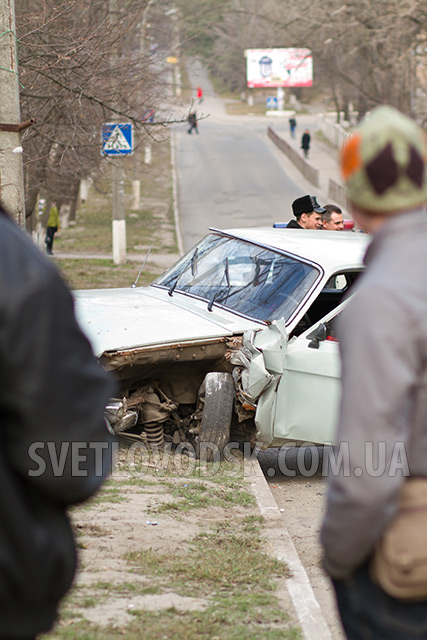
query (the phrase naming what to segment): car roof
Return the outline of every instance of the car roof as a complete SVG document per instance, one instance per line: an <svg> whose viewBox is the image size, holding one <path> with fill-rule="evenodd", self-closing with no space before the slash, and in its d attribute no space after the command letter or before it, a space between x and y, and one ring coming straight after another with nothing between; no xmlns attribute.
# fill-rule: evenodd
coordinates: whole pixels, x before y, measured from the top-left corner
<svg viewBox="0 0 427 640"><path fill-rule="evenodd" d="M329 273L344 268L360 267L368 245L371 239L370 235L359 232L343 231L311 230L264 227L228 229L227 230L211 229L213 231L291 253L316 263L323 267Z"/></svg>

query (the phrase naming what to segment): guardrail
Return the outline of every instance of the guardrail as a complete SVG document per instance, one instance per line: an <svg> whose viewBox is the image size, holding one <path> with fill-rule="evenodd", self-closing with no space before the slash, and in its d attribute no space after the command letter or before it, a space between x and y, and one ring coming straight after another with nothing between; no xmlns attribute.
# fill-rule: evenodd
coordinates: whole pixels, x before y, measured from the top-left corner
<svg viewBox="0 0 427 640"><path fill-rule="evenodd" d="M347 211L349 211L349 202L346 188L332 179L329 179L328 196L329 199L345 209Z"/></svg>
<svg viewBox="0 0 427 640"><path fill-rule="evenodd" d="M332 121L330 117L326 114L322 114L319 119L320 129L324 137L336 148L340 149L347 138L351 134L339 124Z"/></svg>
<svg viewBox="0 0 427 640"><path fill-rule="evenodd" d="M267 127L267 132L269 137L279 149L285 153L285 154L307 179L314 185L319 188L320 187L319 180L319 171L306 162L302 156L283 139L271 125Z"/></svg>

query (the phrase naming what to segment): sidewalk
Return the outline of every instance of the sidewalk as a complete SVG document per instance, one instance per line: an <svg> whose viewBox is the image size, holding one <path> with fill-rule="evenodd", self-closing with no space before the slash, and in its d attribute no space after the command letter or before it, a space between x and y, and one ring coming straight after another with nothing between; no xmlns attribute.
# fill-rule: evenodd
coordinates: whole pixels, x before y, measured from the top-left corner
<svg viewBox="0 0 427 640"><path fill-rule="evenodd" d="M307 162L312 166L319 171L319 177L320 185L319 189L313 186L313 190L317 190L319 197L324 203L328 202L329 179L332 179L339 184L342 185L341 175L339 165L339 154L338 150L333 148L329 143L320 139L316 134L320 133L319 118L320 114L310 114L297 115L297 121L296 138L291 138L289 128L288 117L270 117L269 122L279 135L303 157L303 153L301 147L301 137L305 129L309 129L311 136L311 143Z"/></svg>
<svg viewBox="0 0 427 640"><path fill-rule="evenodd" d="M323 113L313 111L309 114L298 115L298 126L295 138L291 138L288 122L288 116L271 116L276 121L269 125L269 134L273 143L301 177L301 181L305 181L307 192L317 196L322 205L329 203L337 205L342 208L345 219L351 219L349 208L349 203L346 190L342 183L341 172L339 164L339 150L322 137ZM304 158L301 146L301 136L306 129L311 133L311 143L308 158Z"/></svg>

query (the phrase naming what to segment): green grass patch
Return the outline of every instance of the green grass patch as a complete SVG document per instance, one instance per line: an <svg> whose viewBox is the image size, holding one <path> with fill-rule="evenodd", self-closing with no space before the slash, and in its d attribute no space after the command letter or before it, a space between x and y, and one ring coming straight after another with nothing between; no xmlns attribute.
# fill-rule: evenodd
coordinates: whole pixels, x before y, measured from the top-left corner
<svg viewBox="0 0 427 640"><path fill-rule="evenodd" d="M297 628L282 629L283 620L278 629L278 624L263 628L261 624L255 620L249 623L243 622L230 625L226 623L216 610L211 610L204 612L189 612L183 613L172 609L164 612L132 611L135 620L130 624L123 627L105 627L101 628L84 621L76 620L72 626L55 629L55 637L61 638L65 640L117 640L140 640L144 638L151 640L299 640L303 637Z"/></svg>
<svg viewBox="0 0 427 640"><path fill-rule="evenodd" d="M54 260L61 274L69 286L73 289L87 289L110 288L130 287L137 277L140 267L139 263L134 261L129 261L123 264L119 265L114 264L113 260L87 259L88 258L76 259L59 259L54 257ZM142 286L150 284L159 274L144 269L141 274L138 280L138 286Z"/></svg>
<svg viewBox="0 0 427 640"><path fill-rule="evenodd" d="M145 610L133 610L132 614L144 630L146 637L155 639L165 638L173 640L220 639L234 640L277 639L301 639L300 630L291 625L287 614L280 605L275 594L277 580L287 575L287 565L263 553L259 529L263 519L256 517L237 519L227 527L221 522L213 532L201 534L189 542L188 553L172 556L160 555L149 549L126 554L125 558L134 569L144 574L152 583L162 585L164 590L178 592L183 596L198 596L207 601L207 607L199 611L182 613L173 609L150 613ZM131 639L135 628L133 623L126 626L126 637ZM253 528L257 529L257 535L253 535ZM252 531L247 531L249 525Z"/></svg>
<svg viewBox="0 0 427 640"><path fill-rule="evenodd" d="M208 484L192 482L183 484L179 484L172 482L166 483L174 500L159 505L152 509L152 512L158 513L167 512L187 512L191 510L206 508L214 506L218 507L239 506L252 506L256 503L254 497L240 487L226 488L208 486Z"/></svg>
<svg viewBox="0 0 427 640"><path fill-rule="evenodd" d="M170 588L179 589L181 595L190 595L196 593L214 595L218 597L226 594L230 597L247 589L249 593L263 594L273 592L276 588L275 579L288 576L286 564L262 552L262 542L259 529L257 535L249 534L242 530L242 520L236 517L233 527L227 530L217 526L213 532L200 534L189 542L189 553L172 556L159 554L149 549L126 553L124 557L131 566L139 570L146 576L162 577L168 580L164 584ZM197 584L197 591L193 590Z"/></svg>
<svg viewBox="0 0 427 640"><path fill-rule="evenodd" d="M159 486L159 481L148 479L142 476L138 475L139 476L123 479L115 477L115 484L119 486L133 486L140 487Z"/></svg>
<svg viewBox="0 0 427 640"><path fill-rule="evenodd" d="M120 489L120 487L113 486L109 487L105 485L101 490L96 493L95 496L83 504L74 508L83 509L88 509L93 507L99 505L106 503L117 503L126 502L127 498Z"/></svg>

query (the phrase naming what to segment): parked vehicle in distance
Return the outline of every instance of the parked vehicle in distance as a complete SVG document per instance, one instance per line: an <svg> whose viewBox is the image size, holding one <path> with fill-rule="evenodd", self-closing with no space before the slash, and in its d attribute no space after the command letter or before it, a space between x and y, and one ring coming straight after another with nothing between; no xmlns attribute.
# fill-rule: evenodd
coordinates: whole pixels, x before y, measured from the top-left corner
<svg viewBox="0 0 427 640"><path fill-rule="evenodd" d="M364 268L362 262L369 238L363 234L261 227L222 231L214 229L173 266L148 286L123 289L74 291L77 316L103 366L115 374L121 392L107 409L107 415L115 431L129 438L142 439L152 446L162 447L167 440L177 445L186 441L200 449L201 443L209 443L212 450L221 450L229 440L247 441L264 447L307 442L321 444L333 442L335 419L339 398L339 365L338 346L333 333L333 320L342 307L342 301Z"/></svg>

